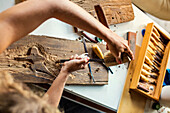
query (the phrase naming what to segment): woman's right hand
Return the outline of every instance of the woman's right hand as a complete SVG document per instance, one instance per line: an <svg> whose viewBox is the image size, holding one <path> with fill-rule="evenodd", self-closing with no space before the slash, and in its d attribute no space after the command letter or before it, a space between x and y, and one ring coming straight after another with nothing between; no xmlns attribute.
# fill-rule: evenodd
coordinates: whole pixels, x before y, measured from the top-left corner
<svg viewBox="0 0 170 113"><path fill-rule="evenodd" d="M109 36L112 36L109 38L107 38L111 40L107 41L106 49L110 50L110 51L114 57L115 57L117 62L120 64L122 63L121 59L121 55L123 52L127 53L132 60L134 60L134 56L132 51L130 49L128 45L128 44L127 40L124 39L111 31L113 33Z"/></svg>

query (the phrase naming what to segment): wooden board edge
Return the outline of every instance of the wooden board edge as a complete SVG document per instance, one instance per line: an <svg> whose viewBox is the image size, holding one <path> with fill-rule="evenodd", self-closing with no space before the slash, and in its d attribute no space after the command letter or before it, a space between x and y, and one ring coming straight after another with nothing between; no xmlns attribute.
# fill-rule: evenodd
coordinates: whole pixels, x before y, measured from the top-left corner
<svg viewBox="0 0 170 113"><path fill-rule="evenodd" d="M146 54L146 50L148 46L151 34L151 32L153 28L153 23L149 23L146 28L146 31L144 36L143 39L142 45L139 53L140 57L138 58L137 63L138 64L135 68L134 70L135 70L133 74L132 83L131 81L130 89L136 89L140 78L139 74L140 76L141 71L145 58Z"/></svg>
<svg viewBox="0 0 170 113"><path fill-rule="evenodd" d="M161 76L159 76L157 84L159 85L156 87L156 88L154 97L158 99L158 101L161 93L162 87L162 86L164 79L166 71L167 63L168 65L167 59L169 58L170 48L170 42L168 42L168 44L165 50L164 55L167 55L165 56L164 56L161 64L160 73Z"/></svg>
<svg viewBox="0 0 170 113"><path fill-rule="evenodd" d="M165 33L161 30L159 29L161 28L157 27L154 23L154 26L160 33L163 37L169 40L170 40L170 39L169 35L168 37L166 33Z"/></svg>
<svg viewBox="0 0 170 113"><path fill-rule="evenodd" d="M126 106L129 106L128 105L131 106L131 105L127 104L129 105L125 104L125 98L126 99L130 99L126 101L126 103L128 103L127 101L132 101L133 104L133 99L130 97L128 96L131 95L129 91L130 83L131 79L131 75L133 75L133 71L132 68L135 67L136 62L138 58L140 47L136 45L136 47L135 60L130 63L126 78L126 79L122 93L120 100L119 106L117 112L118 113L122 113L122 109L124 110ZM142 100L139 104L144 106L139 106L137 105L138 108L135 108L138 109L139 112L137 113L143 113L144 111L144 107L146 103L146 98L144 98L141 96L143 101ZM129 107L128 108L128 109L132 109ZM129 103L131 104L131 102Z"/></svg>

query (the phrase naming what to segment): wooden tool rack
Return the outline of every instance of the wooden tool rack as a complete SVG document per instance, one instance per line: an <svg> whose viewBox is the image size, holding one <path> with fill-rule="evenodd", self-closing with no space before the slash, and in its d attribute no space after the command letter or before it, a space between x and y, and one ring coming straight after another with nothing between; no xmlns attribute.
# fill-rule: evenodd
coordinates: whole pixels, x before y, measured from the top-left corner
<svg viewBox="0 0 170 113"><path fill-rule="evenodd" d="M136 67L135 66L134 71L130 88L133 92L134 91L138 92L147 97L158 101L161 93L163 83L169 56L170 48L170 41L169 43L170 38L166 35L158 28L153 24L155 23L149 23L146 27L146 29L142 44L139 54Z"/></svg>

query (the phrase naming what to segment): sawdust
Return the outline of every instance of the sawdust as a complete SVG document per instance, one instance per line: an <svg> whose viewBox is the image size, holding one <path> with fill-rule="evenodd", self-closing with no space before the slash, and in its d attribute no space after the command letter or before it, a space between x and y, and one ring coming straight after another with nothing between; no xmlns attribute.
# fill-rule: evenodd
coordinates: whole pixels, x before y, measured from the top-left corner
<svg viewBox="0 0 170 113"><path fill-rule="evenodd" d="M17 46L14 48L9 48L5 50L3 55L5 55L7 59L5 59L9 62L5 65L6 64L0 64L0 67L10 67L7 69L12 73L17 73L19 72L27 74L29 73L30 74L32 70L31 71L31 67L32 63L28 61L18 61L14 60L16 56L17 57L24 57L29 56L30 52L31 52L31 48L35 47L38 48L38 52L42 55L41 56L45 58L44 63L44 65L54 77L57 77L60 71L61 67L61 65L59 64L55 64L55 60L56 61L58 60L57 56L49 54L47 51L51 48L50 47L46 48L45 48L41 45L37 43L28 43L27 45L21 46ZM37 73L35 73L35 76L44 78L46 79L50 79L51 80L55 78L51 77L49 78L44 76L46 76L45 74L37 75ZM23 72L21 71L26 70Z"/></svg>
<svg viewBox="0 0 170 113"><path fill-rule="evenodd" d="M71 74L69 74L69 77L72 79L76 78L75 77L75 75Z"/></svg>

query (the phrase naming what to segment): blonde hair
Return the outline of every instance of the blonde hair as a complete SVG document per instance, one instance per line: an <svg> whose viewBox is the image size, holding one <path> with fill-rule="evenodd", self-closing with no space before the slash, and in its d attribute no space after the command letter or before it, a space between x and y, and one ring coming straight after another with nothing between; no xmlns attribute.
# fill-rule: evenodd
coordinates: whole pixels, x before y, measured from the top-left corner
<svg viewBox="0 0 170 113"><path fill-rule="evenodd" d="M14 81L11 75L7 72L0 72L0 113L60 113L59 110L49 105L46 100L43 99L39 97L32 92L23 88L23 84L22 83L18 83L14 82Z"/></svg>

